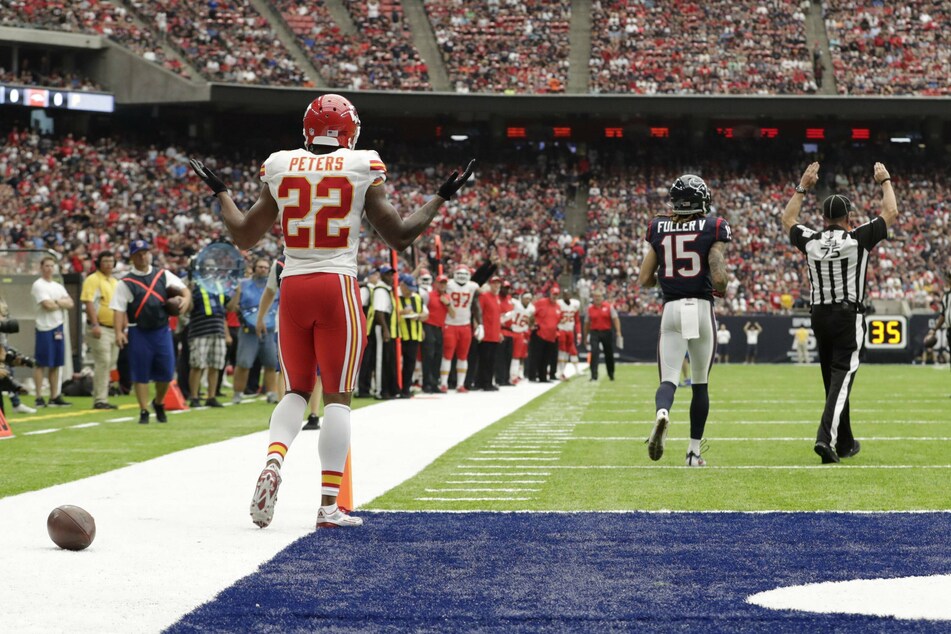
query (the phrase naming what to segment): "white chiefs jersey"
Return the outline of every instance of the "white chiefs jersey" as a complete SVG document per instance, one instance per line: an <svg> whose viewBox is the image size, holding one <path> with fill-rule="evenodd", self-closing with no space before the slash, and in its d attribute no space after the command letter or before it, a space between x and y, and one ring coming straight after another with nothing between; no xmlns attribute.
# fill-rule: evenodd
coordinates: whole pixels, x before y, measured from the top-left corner
<svg viewBox="0 0 951 634"><path fill-rule="evenodd" d="M446 295L449 297L450 303L454 310L454 315L447 314L445 322L447 326L462 326L471 324L472 308L472 304L476 299L476 294L479 289L479 285L474 282L470 281L463 285L459 285L455 280L449 280L447 284Z"/></svg>
<svg viewBox="0 0 951 634"><path fill-rule="evenodd" d="M520 333L528 331L531 317L535 311L535 306L531 303L527 306L523 306L520 300L514 303L511 330L515 333Z"/></svg>
<svg viewBox="0 0 951 634"><path fill-rule="evenodd" d="M580 301L576 299L571 299L566 302L560 298L557 303L562 312L562 315L558 325L558 329L564 331L574 331L577 317L580 311Z"/></svg>
<svg viewBox="0 0 951 634"><path fill-rule="evenodd" d="M267 159L260 169L261 180L266 183L280 210L279 219L284 235L286 263L282 277L321 272L342 274L356 277L360 227L364 212L365 197L369 187L382 185L386 177L386 168L376 151L364 151L341 148L329 154L314 154L302 149L276 152Z"/></svg>

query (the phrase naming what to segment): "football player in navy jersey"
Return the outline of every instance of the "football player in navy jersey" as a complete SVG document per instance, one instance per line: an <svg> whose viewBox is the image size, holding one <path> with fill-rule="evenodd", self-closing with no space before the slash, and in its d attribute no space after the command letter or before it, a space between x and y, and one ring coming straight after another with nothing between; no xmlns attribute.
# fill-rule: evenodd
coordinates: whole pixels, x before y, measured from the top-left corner
<svg viewBox="0 0 951 634"><path fill-rule="evenodd" d="M640 268L639 283L645 287L661 286L664 302L658 347L658 360L661 382L655 396L656 412L655 424L648 441L649 458L656 461L662 457L670 422L670 413L685 353L689 353L693 395L690 408L691 431L686 466L704 466L700 446L709 409L708 378L716 347L716 323L713 306L715 292L722 294L726 289L727 275L724 254L726 243L731 241L731 231L726 219L708 215L711 196L708 186L698 175L684 174L675 181L669 191L671 215L654 217L650 223L646 238L651 247L646 254Z"/></svg>

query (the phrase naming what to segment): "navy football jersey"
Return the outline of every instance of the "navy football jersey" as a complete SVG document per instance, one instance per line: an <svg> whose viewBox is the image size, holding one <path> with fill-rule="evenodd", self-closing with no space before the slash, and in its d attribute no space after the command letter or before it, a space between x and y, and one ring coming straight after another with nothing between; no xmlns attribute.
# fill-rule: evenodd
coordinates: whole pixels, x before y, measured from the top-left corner
<svg viewBox="0 0 951 634"><path fill-rule="evenodd" d="M657 277L665 302L685 298L697 298L713 300L713 285L710 276L708 253L715 242L728 242L732 240L731 230L727 221L719 217L706 216L679 223L668 217L656 217L650 223L646 238L656 253L659 265Z"/></svg>

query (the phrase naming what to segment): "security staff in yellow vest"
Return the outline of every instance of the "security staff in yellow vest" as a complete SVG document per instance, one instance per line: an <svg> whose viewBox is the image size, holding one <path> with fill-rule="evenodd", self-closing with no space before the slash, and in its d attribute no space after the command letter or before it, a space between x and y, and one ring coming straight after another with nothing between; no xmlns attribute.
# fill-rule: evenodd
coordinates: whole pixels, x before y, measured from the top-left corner
<svg viewBox="0 0 951 634"><path fill-rule="evenodd" d="M190 407L199 407L201 403L199 396L201 373L207 370L207 394L205 406L217 408L224 406L217 400L218 380L219 373L225 368L226 351L231 339L230 332L226 324L226 307L231 299L222 292L212 293L196 283L193 294L194 299L188 325L189 377Z"/></svg>
<svg viewBox="0 0 951 634"><path fill-rule="evenodd" d="M422 297L418 292L418 287L413 277L405 273L399 275L399 283L400 295L398 302L394 301L394 305L398 308L392 312L390 319L390 331L394 336L398 335L401 339L402 367L402 387L398 398L408 398L412 397L411 390L412 378L420 345L424 337L423 323L428 317L428 310L422 301Z"/></svg>

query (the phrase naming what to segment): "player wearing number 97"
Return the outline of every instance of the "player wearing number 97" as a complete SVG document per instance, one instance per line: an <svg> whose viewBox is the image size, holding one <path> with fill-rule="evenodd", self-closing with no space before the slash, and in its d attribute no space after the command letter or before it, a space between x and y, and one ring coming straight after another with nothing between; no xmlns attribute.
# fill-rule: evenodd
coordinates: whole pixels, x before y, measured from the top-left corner
<svg viewBox="0 0 951 634"><path fill-rule="evenodd" d="M350 403L366 339L366 326L356 279L360 223L364 215L391 248L405 250L433 221L438 209L470 179L475 165L471 160L464 173L453 172L429 201L404 219L387 199L384 188L386 167L376 152L355 150L362 124L353 105L340 95L322 95L307 106L303 119L304 148L273 153L263 164L259 173L264 185L259 198L245 215L237 208L220 177L197 160L190 161L193 170L217 194L225 224L239 249L250 249L279 221L284 235L286 262L282 277L279 346L286 394L272 412L266 465L257 482L251 506L252 521L263 528L271 522L285 455L299 431L319 367L323 381L325 413L318 449L322 467L322 501L317 517L317 527L358 526L363 521L341 511L335 504L350 443Z"/></svg>
<svg viewBox="0 0 951 634"><path fill-rule="evenodd" d="M727 242L732 240L730 226L724 218L708 215L711 195L706 183L697 175L684 174L675 181L668 192L672 215L653 218L649 225L646 240L651 245L640 267L639 282L644 287L660 286L665 300L658 343L658 360L661 383L655 395L656 414L654 427L648 441L648 453L651 460L659 460L662 456L670 422L670 412L679 380L682 362L689 351L692 394L690 409L691 431L685 465L693 467L706 465L701 456L701 442L709 410L708 378L715 354L717 327L713 309L714 293L724 293L727 282L727 272L723 253Z"/></svg>

